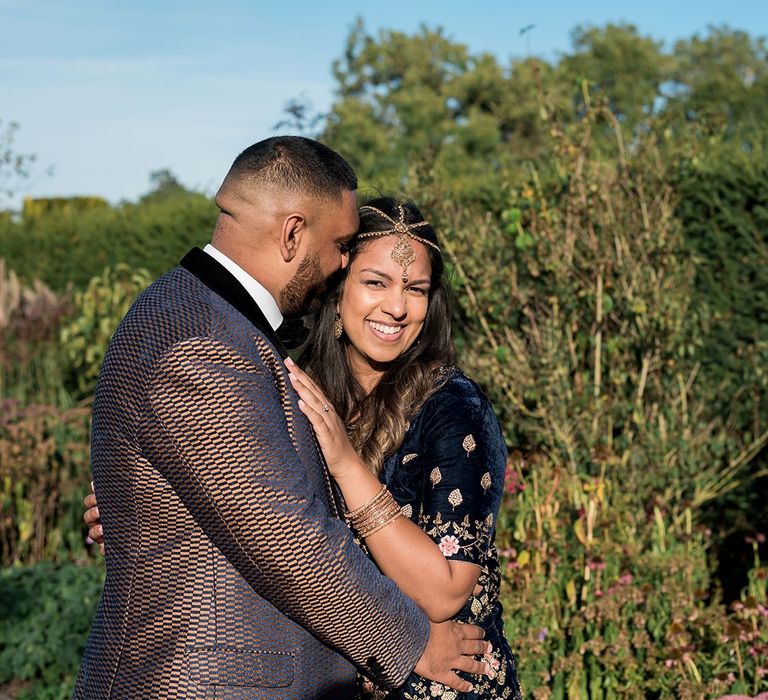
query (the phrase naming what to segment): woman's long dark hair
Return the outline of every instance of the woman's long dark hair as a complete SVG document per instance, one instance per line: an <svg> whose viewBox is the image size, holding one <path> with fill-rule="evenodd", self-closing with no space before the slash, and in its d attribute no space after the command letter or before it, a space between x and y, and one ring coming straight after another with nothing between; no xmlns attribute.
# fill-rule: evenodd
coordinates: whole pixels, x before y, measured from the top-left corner
<svg viewBox="0 0 768 700"><path fill-rule="evenodd" d="M333 336L337 305L342 297L345 272L333 280L309 339L301 364L323 391L349 429L352 442L364 462L376 473L381 470L384 460L396 451L402 442L409 420L444 381L447 374L444 370L453 365L454 355L447 287L444 278L444 265L441 253L427 245L431 266L431 275L427 314L420 334L411 347L387 366L379 382L368 396L354 377L348 358L348 343L345 333L338 341ZM360 233L393 229L391 221L371 210L363 208L360 213ZM396 221L400 220L399 202L391 197L380 197L366 202ZM421 222L425 219L418 208L410 202L402 202L406 224ZM356 255L372 240L355 238L350 247L350 266ZM413 230L415 234L437 244L437 238L430 224Z"/></svg>

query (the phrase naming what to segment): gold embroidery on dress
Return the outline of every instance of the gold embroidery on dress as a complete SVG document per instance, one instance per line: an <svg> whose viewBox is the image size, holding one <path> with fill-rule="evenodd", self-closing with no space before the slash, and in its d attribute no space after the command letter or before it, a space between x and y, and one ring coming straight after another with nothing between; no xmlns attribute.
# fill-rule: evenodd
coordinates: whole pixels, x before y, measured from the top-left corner
<svg viewBox="0 0 768 700"><path fill-rule="evenodd" d="M442 479L442 475L439 468L435 467L430 473L430 480L433 486L437 485Z"/></svg>
<svg viewBox="0 0 768 700"><path fill-rule="evenodd" d="M481 479L481 487L486 491L492 486L492 482L491 477L489 472L486 472Z"/></svg>
<svg viewBox="0 0 768 700"><path fill-rule="evenodd" d="M448 501L454 508L459 505L463 502L463 497L459 489L455 489L448 495Z"/></svg>
<svg viewBox="0 0 768 700"><path fill-rule="evenodd" d="M401 508L401 512L403 516L410 519L412 517L413 511L412 506L411 504L407 504Z"/></svg>
<svg viewBox="0 0 768 700"><path fill-rule="evenodd" d="M418 455L417 453L412 453L405 455L402 459L402 464L406 464L419 456Z"/></svg>
<svg viewBox="0 0 768 700"><path fill-rule="evenodd" d="M467 452L467 456L476 449L476 443L474 438L472 434L468 434L464 439L462 443L463 449Z"/></svg>

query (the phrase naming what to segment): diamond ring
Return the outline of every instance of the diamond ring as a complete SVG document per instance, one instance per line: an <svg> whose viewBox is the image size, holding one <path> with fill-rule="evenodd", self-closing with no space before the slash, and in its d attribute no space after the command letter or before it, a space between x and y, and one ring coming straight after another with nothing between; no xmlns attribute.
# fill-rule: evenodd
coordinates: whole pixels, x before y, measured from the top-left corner
<svg viewBox="0 0 768 700"><path fill-rule="evenodd" d="M323 403L322 407L321 412L322 413L328 412L330 410L328 405L327 403Z"/></svg>

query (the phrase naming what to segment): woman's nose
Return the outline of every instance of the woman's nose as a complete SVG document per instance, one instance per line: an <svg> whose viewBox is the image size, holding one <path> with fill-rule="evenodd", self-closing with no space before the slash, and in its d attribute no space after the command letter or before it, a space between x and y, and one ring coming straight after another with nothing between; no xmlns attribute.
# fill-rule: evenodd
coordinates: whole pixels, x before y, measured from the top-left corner
<svg viewBox="0 0 768 700"><path fill-rule="evenodd" d="M402 319L406 314L407 310L403 291L399 287L394 285L389 289L381 309L386 313L390 315L395 319Z"/></svg>

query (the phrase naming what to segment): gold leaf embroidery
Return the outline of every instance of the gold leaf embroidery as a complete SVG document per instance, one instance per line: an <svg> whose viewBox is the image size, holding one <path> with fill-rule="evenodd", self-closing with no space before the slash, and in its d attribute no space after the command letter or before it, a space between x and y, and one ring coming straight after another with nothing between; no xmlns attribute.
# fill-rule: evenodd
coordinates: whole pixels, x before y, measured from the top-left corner
<svg viewBox="0 0 768 700"><path fill-rule="evenodd" d="M494 518L493 513L489 513L487 517L486 516L485 524L487 528L491 528L493 524Z"/></svg>
<svg viewBox="0 0 768 700"><path fill-rule="evenodd" d="M417 453L411 453L406 455L405 455L402 460L402 464L406 464L419 456L418 455Z"/></svg>
<svg viewBox="0 0 768 700"><path fill-rule="evenodd" d="M401 514L405 517L410 519L412 515L413 510L411 504L407 504L401 508Z"/></svg>
<svg viewBox="0 0 768 700"><path fill-rule="evenodd" d="M482 610L482 604L477 598L473 598L471 605L471 610L474 615L479 615Z"/></svg>
<svg viewBox="0 0 768 700"><path fill-rule="evenodd" d="M467 452L467 456L476 449L476 443L474 438L472 434L468 434L464 439L462 443L463 449Z"/></svg>
<svg viewBox="0 0 768 700"><path fill-rule="evenodd" d="M438 484L442 479L442 475L439 468L435 467L430 474L430 480L433 486Z"/></svg>
<svg viewBox="0 0 768 700"><path fill-rule="evenodd" d="M455 489L448 495L448 501L454 508L459 505L463 502L463 497L459 489Z"/></svg>
<svg viewBox="0 0 768 700"><path fill-rule="evenodd" d="M481 479L481 487L487 491L491 487L492 483L490 473L486 472Z"/></svg>

